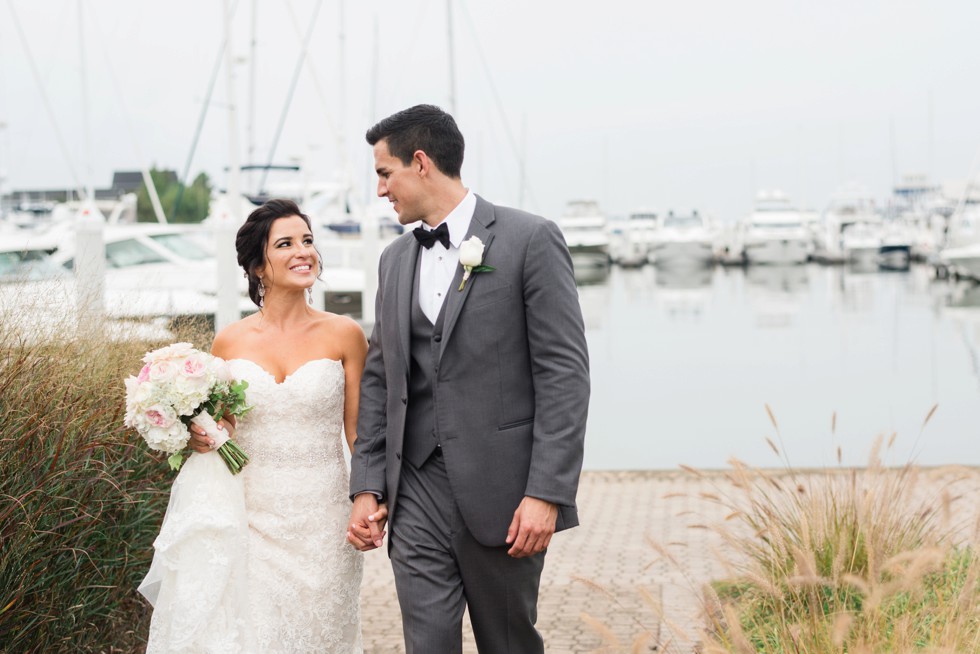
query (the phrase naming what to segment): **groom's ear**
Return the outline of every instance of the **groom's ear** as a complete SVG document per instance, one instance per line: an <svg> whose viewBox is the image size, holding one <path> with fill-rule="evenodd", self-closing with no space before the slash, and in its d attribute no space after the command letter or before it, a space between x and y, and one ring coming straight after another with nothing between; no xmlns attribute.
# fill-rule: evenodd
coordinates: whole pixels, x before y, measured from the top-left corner
<svg viewBox="0 0 980 654"><path fill-rule="evenodd" d="M423 150L416 150L413 155L411 166L416 173L421 177L425 177L430 174L433 163Z"/></svg>

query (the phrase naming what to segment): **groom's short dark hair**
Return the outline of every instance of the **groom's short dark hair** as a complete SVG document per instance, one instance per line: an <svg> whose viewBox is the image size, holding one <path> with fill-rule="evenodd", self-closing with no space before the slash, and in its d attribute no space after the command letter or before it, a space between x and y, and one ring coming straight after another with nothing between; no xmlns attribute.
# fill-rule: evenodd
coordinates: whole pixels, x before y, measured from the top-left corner
<svg viewBox="0 0 980 654"><path fill-rule="evenodd" d="M386 140L389 153L401 161L406 165L410 164L416 151L423 150L443 174L453 178L460 178L465 145L463 136L452 116L436 106L423 104L414 106L394 114L382 120L368 130L365 138L372 147L382 140Z"/></svg>

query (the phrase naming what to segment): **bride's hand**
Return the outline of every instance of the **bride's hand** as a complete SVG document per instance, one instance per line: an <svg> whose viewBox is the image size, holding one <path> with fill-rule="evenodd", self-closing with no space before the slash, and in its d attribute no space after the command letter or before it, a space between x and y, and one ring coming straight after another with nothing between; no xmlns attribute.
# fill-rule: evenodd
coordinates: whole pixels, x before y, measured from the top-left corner
<svg viewBox="0 0 980 654"><path fill-rule="evenodd" d="M207 453L213 448L214 440L207 436L203 428L193 423L190 427L191 438L188 443L189 447L194 451L198 453ZM233 438L235 429L236 421L235 416L227 415L218 422L218 429L225 430L228 434L229 438Z"/></svg>
<svg viewBox="0 0 980 654"><path fill-rule="evenodd" d="M385 504L378 504L376 496L372 493L360 493L354 500L347 534L347 538L351 545L360 551L364 552L381 547L385 533L383 528L387 518L387 508Z"/></svg>

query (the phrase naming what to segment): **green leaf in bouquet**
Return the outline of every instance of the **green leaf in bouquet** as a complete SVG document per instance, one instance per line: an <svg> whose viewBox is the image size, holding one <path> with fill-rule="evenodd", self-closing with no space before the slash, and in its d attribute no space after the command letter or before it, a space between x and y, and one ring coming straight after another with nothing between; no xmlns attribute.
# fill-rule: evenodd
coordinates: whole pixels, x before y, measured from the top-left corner
<svg viewBox="0 0 980 654"><path fill-rule="evenodd" d="M180 468L183 462L183 452L178 452L167 458L168 462L172 470L179 471Z"/></svg>

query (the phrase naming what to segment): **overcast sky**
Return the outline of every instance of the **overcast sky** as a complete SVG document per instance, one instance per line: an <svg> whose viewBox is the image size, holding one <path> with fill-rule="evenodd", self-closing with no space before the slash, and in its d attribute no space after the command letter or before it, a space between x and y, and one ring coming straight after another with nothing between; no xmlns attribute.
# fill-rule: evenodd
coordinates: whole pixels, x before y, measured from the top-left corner
<svg viewBox="0 0 980 654"><path fill-rule="evenodd" d="M710 0L707 1L453 0L457 119L468 141L463 181L490 200L515 206L520 200L520 158L527 160L525 207L554 217L571 198L594 197L610 215L638 209L698 208L729 222L747 213L757 189L780 188L801 204L822 210L839 184L856 181L884 200L896 175L924 172L939 180L966 178L980 146L980 2ZM221 0L85 0L84 57L89 93L90 155L85 148L77 2L66 0L12 0L0 6L0 125L0 169L5 170L4 190L75 185L12 17L16 12L78 178L90 171L96 187L108 186L114 169L137 169L145 163L183 170L223 36ZM376 119L421 101L451 107L447 0L375 0L367 2L324 0L315 21L309 54L316 70L302 70L274 160L279 164L305 157L312 177L330 177L348 161L358 184L375 184L362 134ZM284 0L258 0L254 159L266 161L317 0L292 0L298 29ZM222 186L229 155L228 90L221 73L191 170L206 171ZM248 159L252 0L238 0L233 37L241 161Z"/></svg>

